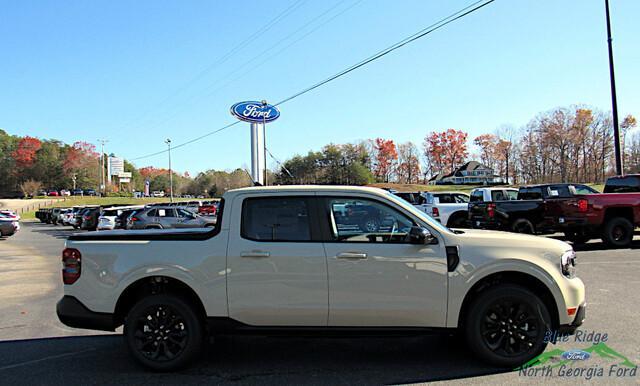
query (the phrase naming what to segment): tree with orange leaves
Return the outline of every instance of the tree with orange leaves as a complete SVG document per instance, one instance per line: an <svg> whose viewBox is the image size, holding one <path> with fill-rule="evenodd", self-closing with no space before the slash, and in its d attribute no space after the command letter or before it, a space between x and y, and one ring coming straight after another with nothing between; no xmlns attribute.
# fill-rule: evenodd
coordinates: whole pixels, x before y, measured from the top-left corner
<svg viewBox="0 0 640 386"><path fill-rule="evenodd" d="M376 138L374 144L375 157L374 174L378 179L388 183L393 172L395 162L398 158L398 155L395 144L393 140L387 140L380 138Z"/></svg>
<svg viewBox="0 0 640 386"><path fill-rule="evenodd" d="M460 130L448 129L446 131L440 132L432 132L425 137L424 145L424 153L432 167L432 172L443 173L448 173L453 171L457 167L464 163L468 155L467 145L466 143L468 134Z"/></svg>

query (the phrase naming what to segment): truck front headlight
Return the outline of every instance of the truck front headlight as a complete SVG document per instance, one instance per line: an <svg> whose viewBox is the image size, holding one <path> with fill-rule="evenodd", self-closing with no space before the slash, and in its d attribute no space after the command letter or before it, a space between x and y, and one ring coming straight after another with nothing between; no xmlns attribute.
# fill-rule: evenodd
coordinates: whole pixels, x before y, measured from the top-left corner
<svg viewBox="0 0 640 386"><path fill-rule="evenodd" d="M561 270L564 275L570 278L575 276L576 255L574 250L569 250L564 253L561 257Z"/></svg>

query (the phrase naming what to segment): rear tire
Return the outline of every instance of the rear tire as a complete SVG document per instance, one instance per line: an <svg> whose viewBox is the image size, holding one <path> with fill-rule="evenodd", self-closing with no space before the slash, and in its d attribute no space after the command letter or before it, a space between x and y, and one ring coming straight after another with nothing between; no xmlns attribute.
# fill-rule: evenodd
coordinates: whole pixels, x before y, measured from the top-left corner
<svg viewBox="0 0 640 386"><path fill-rule="evenodd" d="M631 245L634 235L634 226L630 221L623 217L616 217L608 220L605 224L602 238L605 244L611 247L618 248L626 247Z"/></svg>
<svg viewBox="0 0 640 386"><path fill-rule="evenodd" d="M551 330L551 318L546 306L535 294L520 285L504 284L490 288L479 295L469 307L464 325L467 343L473 352L481 359L493 365L514 368L527 362L543 352L547 345L544 338L546 332Z"/></svg>
<svg viewBox="0 0 640 386"><path fill-rule="evenodd" d="M525 219L518 219L513 222L513 223L511 227L512 231L513 232L517 233L530 234L535 234L535 229L533 225L529 220Z"/></svg>
<svg viewBox="0 0 640 386"><path fill-rule="evenodd" d="M447 227L452 228L469 228L470 226L468 218L468 216L465 212L465 214L455 214L450 217L447 222Z"/></svg>
<svg viewBox="0 0 640 386"><path fill-rule="evenodd" d="M134 359L144 366L156 371L170 371L182 368L197 358L203 348L204 340L204 332L203 323L194 310L193 306L181 298L171 295L160 294L146 297L136 303L128 314L124 324L124 338L130 353Z"/></svg>

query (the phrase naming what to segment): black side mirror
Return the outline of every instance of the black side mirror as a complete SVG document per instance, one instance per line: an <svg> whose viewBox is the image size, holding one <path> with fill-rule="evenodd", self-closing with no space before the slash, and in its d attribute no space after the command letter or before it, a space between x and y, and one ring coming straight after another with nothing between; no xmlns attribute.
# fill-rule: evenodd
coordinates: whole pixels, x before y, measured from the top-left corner
<svg viewBox="0 0 640 386"><path fill-rule="evenodd" d="M408 235L409 241L412 244L437 244L437 239L426 229L422 227L418 226L413 226L410 231Z"/></svg>

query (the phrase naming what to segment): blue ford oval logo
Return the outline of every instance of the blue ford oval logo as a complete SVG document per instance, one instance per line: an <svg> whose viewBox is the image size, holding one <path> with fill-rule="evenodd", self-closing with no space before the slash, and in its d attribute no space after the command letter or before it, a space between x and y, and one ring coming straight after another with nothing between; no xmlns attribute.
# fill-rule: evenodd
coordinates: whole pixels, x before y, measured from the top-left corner
<svg viewBox="0 0 640 386"><path fill-rule="evenodd" d="M591 354L585 351L579 350L569 350L571 351L566 351L562 354L562 358L567 359L565 360L583 361L589 359L591 356Z"/></svg>
<svg viewBox="0 0 640 386"><path fill-rule="evenodd" d="M275 106L256 101L247 101L234 104L231 108L231 113L239 119L243 121L257 123L266 123L274 121L280 116L280 112Z"/></svg>

